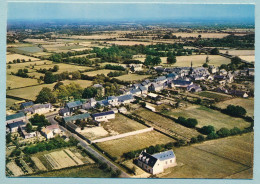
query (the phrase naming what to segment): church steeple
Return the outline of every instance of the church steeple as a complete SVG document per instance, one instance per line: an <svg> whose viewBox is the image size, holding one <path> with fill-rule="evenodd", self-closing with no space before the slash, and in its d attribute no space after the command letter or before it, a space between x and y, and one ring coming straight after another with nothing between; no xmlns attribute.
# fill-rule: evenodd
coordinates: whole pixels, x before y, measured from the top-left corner
<svg viewBox="0 0 260 184"><path fill-rule="evenodd" d="M191 65L189 73L190 76L193 72L193 64L191 60Z"/></svg>

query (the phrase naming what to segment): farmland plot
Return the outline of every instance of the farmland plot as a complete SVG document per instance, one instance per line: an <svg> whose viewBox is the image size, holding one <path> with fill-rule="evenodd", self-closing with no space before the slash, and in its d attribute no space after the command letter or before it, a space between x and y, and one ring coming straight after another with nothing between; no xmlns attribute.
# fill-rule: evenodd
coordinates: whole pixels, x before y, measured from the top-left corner
<svg viewBox="0 0 260 184"><path fill-rule="evenodd" d="M7 164L7 168L12 172L14 176L20 176L24 174L24 172L20 169L22 168L18 167L14 161L12 161Z"/></svg>
<svg viewBox="0 0 260 184"><path fill-rule="evenodd" d="M44 171L48 170L46 168L42 163L37 157L31 157L31 158L35 164L38 169Z"/></svg>
<svg viewBox="0 0 260 184"><path fill-rule="evenodd" d="M15 60L20 59L20 60L24 59L25 61L29 61L30 58L31 61L35 61L40 60L40 59L32 57L19 54L10 54L6 55L6 60L7 64L10 60L12 63L14 59Z"/></svg>
<svg viewBox="0 0 260 184"><path fill-rule="evenodd" d="M144 75L130 74L126 74L128 75L124 75L117 77L114 78L125 81L137 81L146 79L150 77L150 75Z"/></svg>

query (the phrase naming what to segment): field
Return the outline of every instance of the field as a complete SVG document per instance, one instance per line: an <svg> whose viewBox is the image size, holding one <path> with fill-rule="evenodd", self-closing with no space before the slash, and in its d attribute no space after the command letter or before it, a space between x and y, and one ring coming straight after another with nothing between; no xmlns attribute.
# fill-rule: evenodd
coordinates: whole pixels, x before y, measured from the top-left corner
<svg viewBox="0 0 260 184"><path fill-rule="evenodd" d="M169 112L165 113L171 116L177 118L180 116L187 118L194 118L198 120L198 125L196 126L200 128L204 126L210 125L214 126L216 130L217 130L223 127L230 129L236 127L243 129L251 125L249 123L242 119L229 116L218 111L210 109L206 107L197 105L192 105L186 108L177 109L173 109Z"/></svg>
<svg viewBox="0 0 260 184"><path fill-rule="evenodd" d="M36 79L26 78L19 77L14 75L7 75L7 77L6 86L11 88L11 89L15 88L19 88L28 86L37 85L38 83Z"/></svg>
<svg viewBox="0 0 260 184"><path fill-rule="evenodd" d="M108 41L110 42L106 42L110 44L121 45L126 45L130 46L137 45L149 45L154 44L152 42L148 42L134 41Z"/></svg>
<svg viewBox="0 0 260 184"><path fill-rule="evenodd" d="M147 127L137 122L122 115L118 113L117 112L115 119L109 120L109 122L106 122L102 123L102 125L106 131L107 130L111 135L115 135L130 132L138 130L147 128Z"/></svg>
<svg viewBox="0 0 260 184"><path fill-rule="evenodd" d="M108 73L112 71L113 73L113 70L108 70L104 69L106 70L99 70L88 72L84 72L83 74L90 76L95 76L99 74L104 74L106 77Z"/></svg>
<svg viewBox="0 0 260 184"><path fill-rule="evenodd" d="M62 170L50 171L45 173L32 175L30 176L34 177L66 177L79 178L83 178L87 177L92 178L107 178L111 177L109 173L104 171L100 169L95 165L85 165L75 168L67 168Z"/></svg>
<svg viewBox="0 0 260 184"><path fill-rule="evenodd" d="M10 90L7 91L7 95L9 95L26 99L31 100L35 100L38 94L43 87L47 87L51 89L53 89L53 88L56 83L52 83L54 84L43 84L29 87L23 88L18 89ZM78 80L74 81L70 80L65 80L67 81L62 81L65 85L71 83L77 83L83 87L84 89L92 84L92 81L82 80ZM22 77L21 79L23 79Z"/></svg>
<svg viewBox="0 0 260 184"><path fill-rule="evenodd" d="M19 101L11 98L6 98L6 107L7 109L11 107L15 102L17 102Z"/></svg>
<svg viewBox="0 0 260 184"><path fill-rule="evenodd" d="M254 98L245 99L243 98L235 98L233 99L227 100L216 104L217 107L225 109L223 108L225 108L229 105L237 105L241 106L245 108L247 112L247 115L252 117L253 115L254 117Z"/></svg>
<svg viewBox="0 0 260 184"><path fill-rule="evenodd" d="M155 113L145 109L139 109L135 111L136 114L141 117L149 123L151 124L151 126L155 125L165 130L169 130L173 132L186 138L189 138L198 136L200 133L199 134L196 130L182 126L183 125L178 124L171 120Z"/></svg>
<svg viewBox="0 0 260 184"><path fill-rule="evenodd" d="M217 100L218 101L224 101L232 98L232 96L226 94L214 92L208 91L204 91L197 94L200 96L205 97Z"/></svg>
<svg viewBox="0 0 260 184"><path fill-rule="evenodd" d="M126 74L128 75L123 75L118 77L114 77L120 80L127 81L136 81L143 80L150 77L150 75L144 75L130 74Z"/></svg>
<svg viewBox="0 0 260 184"><path fill-rule="evenodd" d="M201 35L201 38L222 38L229 35L230 34L224 33L172 33L172 34L177 36L177 37L181 36L182 37L187 37L185 38L190 37L196 37L197 39L198 35Z"/></svg>
<svg viewBox="0 0 260 184"><path fill-rule="evenodd" d="M179 148L174 149L175 154L177 159L177 166L175 167L166 169L164 173L158 175L158 177L163 178L238 178L251 179L253 174L252 172L253 160L253 133L248 133L241 136L234 136L226 138L215 140L209 141L191 146Z"/></svg>
<svg viewBox="0 0 260 184"><path fill-rule="evenodd" d="M101 143L97 143L98 146L102 149L107 152L111 155L115 157L119 157L124 153L135 150L142 149L148 147L152 145L160 144L164 144L176 141L162 134L155 131L151 131L149 132L143 133L126 137L109 141L106 141Z"/></svg>
<svg viewBox="0 0 260 184"><path fill-rule="evenodd" d="M23 60L29 61L30 58L32 62L33 61L36 61L40 59L32 57L31 57L19 54L10 54L6 55L6 60L7 64L9 61L13 62L13 60L20 59L20 60L25 59Z"/></svg>
<svg viewBox="0 0 260 184"><path fill-rule="evenodd" d="M255 56L239 56L240 58L249 62L255 62Z"/></svg>
<svg viewBox="0 0 260 184"><path fill-rule="evenodd" d="M7 164L7 168L12 172L14 176L19 176L24 174L24 173L21 169L21 168L16 165L15 161L11 161Z"/></svg>
<svg viewBox="0 0 260 184"><path fill-rule="evenodd" d="M255 50L230 50L232 49L228 50L219 50L220 53L226 53L226 51L228 51L228 54L236 56L254 56L255 54Z"/></svg>
<svg viewBox="0 0 260 184"><path fill-rule="evenodd" d="M40 52L44 51L43 50L43 49L36 46L27 46L25 47L21 46L23 47L8 48L8 51L14 52L20 54L30 54Z"/></svg>
<svg viewBox="0 0 260 184"><path fill-rule="evenodd" d="M201 66L205 63L207 55L193 55L191 56L177 56L176 58L177 62L172 66L187 67L189 67L191 64L192 61L193 67L196 67ZM230 59L217 55L209 55L209 65L220 66L222 64L228 64L230 63Z"/></svg>

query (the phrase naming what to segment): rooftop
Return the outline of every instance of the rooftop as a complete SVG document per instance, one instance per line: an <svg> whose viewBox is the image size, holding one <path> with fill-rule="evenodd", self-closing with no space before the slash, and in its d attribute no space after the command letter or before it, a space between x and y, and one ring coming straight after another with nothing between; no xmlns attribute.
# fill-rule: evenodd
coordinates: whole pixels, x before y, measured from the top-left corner
<svg viewBox="0 0 260 184"><path fill-rule="evenodd" d="M107 115L114 114L114 111L106 111L108 112L104 112L92 114L92 117L97 117Z"/></svg>
<svg viewBox="0 0 260 184"><path fill-rule="evenodd" d="M24 117L26 115L22 112L21 112L7 116L6 117L6 121L18 118Z"/></svg>
<svg viewBox="0 0 260 184"><path fill-rule="evenodd" d="M90 116L90 114L86 113L82 114L80 114L73 116L64 117L63 119L65 123L68 122L75 121L79 119L79 120L89 118Z"/></svg>

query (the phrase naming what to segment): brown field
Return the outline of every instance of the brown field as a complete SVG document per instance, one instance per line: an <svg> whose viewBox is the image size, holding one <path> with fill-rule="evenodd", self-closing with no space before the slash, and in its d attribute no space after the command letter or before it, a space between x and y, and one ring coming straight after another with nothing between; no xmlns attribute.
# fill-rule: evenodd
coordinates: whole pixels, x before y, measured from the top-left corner
<svg viewBox="0 0 260 184"><path fill-rule="evenodd" d="M162 134L155 131L151 131L149 132L143 133L126 137L109 141L101 142L103 143L97 143L98 146L102 149L107 152L111 155L116 157L120 157L124 153L135 150L142 149L148 147L152 145L160 144L164 144L176 141Z"/></svg>
<svg viewBox="0 0 260 184"><path fill-rule="evenodd" d="M9 54L7 55L6 56L6 60L7 64L9 61L13 62L13 60L18 59L22 60L23 59L27 60L25 61L29 61L30 58L31 60L32 61L36 61L41 59L36 58L23 55L19 54Z"/></svg>
<svg viewBox="0 0 260 184"><path fill-rule="evenodd" d="M19 166L16 165L15 161L10 161L6 166L13 174L13 176L19 176L24 174L24 173Z"/></svg>
<svg viewBox="0 0 260 184"><path fill-rule="evenodd" d="M196 37L197 39L198 35L201 35L202 38L222 38L229 35L230 34L224 33L172 33L172 34L177 36L178 38L179 36L187 38L188 37Z"/></svg>
<svg viewBox="0 0 260 184"><path fill-rule="evenodd" d="M120 45L126 45L130 46L137 45L151 45L152 43L153 42L148 42L134 41L108 41L107 43L111 44Z"/></svg>
<svg viewBox="0 0 260 184"><path fill-rule="evenodd" d="M216 99L219 101L223 101L228 100L232 98L232 96L227 94L221 93L210 91L201 91L203 92L199 92L198 95L199 96L200 96L204 97L213 99L217 100Z"/></svg>
<svg viewBox="0 0 260 184"><path fill-rule="evenodd" d="M225 108L229 105L237 105L241 106L246 109L247 113L247 115L252 117L253 115L254 117L254 98L245 99L243 98L235 98L233 99L228 100L221 102L217 103L216 106L224 109Z"/></svg>
<svg viewBox="0 0 260 184"><path fill-rule="evenodd" d="M126 74L128 75L123 75L118 77L114 77L120 80L127 81L136 81L143 80L150 77L150 75L145 75L131 74Z"/></svg>
<svg viewBox="0 0 260 184"><path fill-rule="evenodd" d="M178 165L175 167L166 169L164 173L157 175L158 177L163 178L238 178L251 179L252 175L253 149L253 133L249 133L241 136L234 136L226 138L211 141L207 141L200 144L196 144L192 146L177 148L174 149Z"/></svg>
<svg viewBox="0 0 260 184"><path fill-rule="evenodd" d="M149 122L147 123L152 122L151 125L152 126L154 124L165 130L170 130L178 134L187 138L196 137L199 135L200 135L200 133L193 129L185 127L179 124L178 124L171 120L146 109L141 108L137 110L136 109L135 113L147 121Z"/></svg>
<svg viewBox="0 0 260 184"><path fill-rule="evenodd" d="M95 76L99 74L103 74L107 76L108 73L113 72L113 70L109 70L105 69L103 70L99 70L87 72L82 73L89 76Z"/></svg>
<svg viewBox="0 0 260 184"><path fill-rule="evenodd" d="M17 102L19 101L11 98L6 98L6 108L8 109L13 105L14 105L15 102Z"/></svg>
<svg viewBox="0 0 260 184"><path fill-rule="evenodd" d="M75 39L88 40L99 40L106 39L117 38L118 36L118 34L101 34L103 35L95 34L97 35L82 36L72 35L74 36L64 37L65 38Z"/></svg>
<svg viewBox="0 0 260 184"><path fill-rule="evenodd" d="M189 107L185 108L173 109L169 112L165 113L171 116L177 118L180 116L187 118L194 118L198 120L198 125L196 126L200 128L204 126L210 125L214 126L216 130L217 130L224 127L230 129L237 127L241 129L243 129L250 126L250 123L240 118L238 118L232 117L215 110L210 109L206 107L197 105L190 105Z"/></svg>
<svg viewBox="0 0 260 184"><path fill-rule="evenodd" d="M107 122L103 122L102 125L106 131L107 130L111 135L115 135L130 132L147 128L147 127L137 122L122 115L118 113L117 113L115 117L115 119L110 120Z"/></svg>
<svg viewBox="0 0 260 184"><path fill-rule="evenodd" d="M185 67L185 66L187 67L191 65L191 61L194 67L201 66L205 63L207 55L193 55L191 56L178 56L176 57L177 61L173 66ZM220 66L222 64L228 64L230 63L230 59L217 55L209 55L209 65Z"/></svg>
<svg viewBox="0 0 260 184"><path fill-rule="evenodd" d="M226 51L229 51L227 52L231 55L238 56L255 56L255 50L238 50L228 49L230 50L219 50L220 53L226 53Z"/></svg>
<svg viewBox="0 0 260 184"><path fill-rule="evenodd" d="M251 62L255 62L255 56L239 56L240 58L246 61Z"/></svg>
<svg viewBox="0 0 260 184"><path fill-rule="evenodd" d="M31 157L31 158L36 166L39 170L46 171L47 169L46 168L42 163L37 157Z"/></svg>

